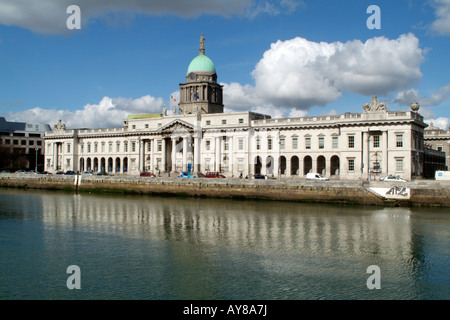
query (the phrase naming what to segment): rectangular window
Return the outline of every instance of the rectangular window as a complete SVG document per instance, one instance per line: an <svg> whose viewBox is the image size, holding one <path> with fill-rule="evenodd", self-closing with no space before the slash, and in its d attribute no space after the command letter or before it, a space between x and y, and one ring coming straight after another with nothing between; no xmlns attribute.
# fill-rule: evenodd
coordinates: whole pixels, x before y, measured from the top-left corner
<svg viewBox="0 0 450 320"><path fill-rule="evenodd" d="M120 142L117 142L116 145L116 152L119 153L120 151Z"/></svg>
<svg viewBox="0 0 450 320"><path fill-rule="evenodd" d="M244 119L240 118L242 119L239 119L239 124L243 124L244 123Z"/></svg>
<svg viewBox="0 0 450 320"><path fill-rule="evenodd" d="M268 150L272 150L272 140L270 137L268 140Z"/></svg>
<svg viewBox="0 0 450 320"><path fill-rule="evenodd" d="M244 171L244 163L243 159L238 159L238 171L240 172Z"/></svg>
<svg viewBox="0 0 450 320"><path fill-rule="evenodd" d="M311 138L307 137L306 139L305 137L305 148L307 149L311 149Z"/></svg>
<svg viewBox="0 0 450 320"><path fill-rule="evenodd" d="M206 159L205 162L205 171L210 171L210 159Z"/></svg>
<svg viewBox="0 0 450 320"><path fill-rule="evenodd" d="M227 123L226 119L223 119L222 122L222 124L226 124Z"/></svg>
<svg viewBox="0 0 450 320"><path fill-rule="evenodd" d="M380 146L380 136L373 136L373 148L379 148Z"/></svg>
<svg viewBox="0 0 450 320"><path fill-rule="evenodd" d="M161 158L157 158L156 161L157 164L156 167L159 171L160 170L162 169L162 162Z"/></svg>
<svg viewBox="0 0 450 320"><path fill-rule="evenodd" d="M333 149L337 149L338 147L338 137L333 137L332 140L332 145Z"/></svg>
<svg viewBox="0 0 450 320"><path fill-rule="evenodd" d="M105 142L102 142L101 145L101 152L104 153L105 151Z"/></svg>
<svg viewBox="0 0 450 320"><path fill-rule="evenodd" d="M228 151L229 149L229 142L227 138L225 141L224 139L224 151Z"/></svg>
<svg viewBox="0 0 450 320"><path fill-rule="evenodd" d="M108 152L111 153L112 153L113 143L111 142L109 142L108 148Z"/></svg>
<svg viewBox="0 0 450 320"><path fill-rule="evenodd" d="M243 141L243 139L239 139L238 142L238 144L239 150L243 150L244 139Z"/></svg>
<svg viewBox="0 0 450 320"><path fill-rule="evenodd" d="M403 170L403 159L396 159L396 171L398 172L402 172Z"/></svg>
<svg viewBox="0 0 450 320"><path fill-rule="evenodd" d="M210 140L206 140L206 144L205 145L206 151L210 151L210 148L211 144Z"/></svg>
<svg viewBox="0 0 450 320"><path fill-rule="evenodd" d="M348 162L348 171L350 172L354 172L355 168L355 166L354 159L349 159Z"/></svg>
<svg viewBox="0 0 450 320"><path fill-rule="evenodd" d="M98 143L95 143L94 146L94 153L97 153L98 151Z"/></svg>
<svg viewBox="0 0 450 320"><path fill-rule="evenodd" d="M38 140L37 142L36 140L36 145L41 146L42 145L42 141Z"/></svg>
<svg viewBox="0 0 450 320"><path fill-rule="evenodd" d="M159 140L157 142L157 152L161 152L162 150L162 142L163 141Z"/></svg>
<svg viewBox="0 0 450 320"><path fill-rule="evenodd" d="M133 142L131 144L131 152L135 152L136 150L136 144L137 143Z"/></svg>
<svg viewBox="0 0 450 320"><path fill-rule="evenodd" d="M147 148L147 152L151 152L151 143L149 142L146 143Z"/></svg>
<svg viewBox="0 0 450 320"><path fill-rule="evenodd" d="M354 148L355 146L355 140L354 138L356 137L352 136L348 136L348 148Z"/></svg>
<svg viewBox="0 0 450 320"><path fill-rule="evenodd" d="M32 146L34 145L34 141L33 140L29 140L29 145Z"/></svg>
<svg viewBox="0 0 450 320"><path fill-rule="evenodd" d="M132 125L132 129L136 129L136 125Z"/></svg>
<svg viewBox="0 0 450 320"><path fill-rule="evenodd" d="M124 142L124 152L128 152L128 143L126 142Z"/></svg>
<svg viewBox="0 0 450 320"><path fill-rule="evenodd" d="M285 148L285 138L281 138L280 141L280 150L284 150Z"/></svg>
<svg viewBox="0 0 450 320"><path fill-rule="evenodd" d="M206 125L210 125L211 123L210 119L209 121L208 119L206 122Z"/></svg>
<svg viewBox="0 0 450 320"><path fill-rule="evenodd" d="M145 124L145 128L148 129L149 128L149 124Z"/></svg>
<svg viewBox="0 0 450 320"><path fill-rule="evenodd" d="M292 148L294 149L298 149L298 138L293 138L292 141Z"/></svg>
<svg viewBox="0 0 450 320"><path fill-rule="evenodd" d="M319 137L319 149L324 149L324 137Z"/></svg>
<svg viewBox="0 0 450 320"><path fill-rule="evenodd" d="M27 143L27 141L25 140L21 140L21 145L26 145Z"/></svg>
<svg viewBox="0 0 450 320"><path fill-rule="evenodd" d="M257 139L256 142L256 149L259 150L260 150L260 139Z"/></svg>
<svg viewBox="0 0 450 320"><path fill-rule="evenodd" d="M87 145L87 153L91 153L91 145L89 142Z"/></svg>
<svg viewBox="0 0 450 320"><path fill-rule="evenodd" d="M81 144L80 147L80 152L81 154L84 153L84 144Z"/></svg>
<svg viewBox="0 0 450 320"><path fill-rule="evenodd" d="M401 134L397 134L396 137L396 147L400 148L403 147L403 135Z"/></svg>

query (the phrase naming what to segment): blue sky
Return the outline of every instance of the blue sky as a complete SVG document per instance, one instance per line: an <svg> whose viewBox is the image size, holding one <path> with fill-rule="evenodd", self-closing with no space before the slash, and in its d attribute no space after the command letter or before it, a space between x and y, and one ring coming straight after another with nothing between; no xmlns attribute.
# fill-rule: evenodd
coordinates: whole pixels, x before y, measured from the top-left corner
<svg viewBox="0 0 450 320"><path fill-rule="evenodd" d="M387 103L389 110L409 110L410 103L418 101L421 106L420 112L427 121L448 129L450 116L450 0L404 0L388 1L342 0L338 1L308 0L177 0L155 1L131 0L40 0L0 0L0 115L11 121L22 121L54 124L61 118L69 128L119 127L127 114L161 112L163 104L170 107L169 95L177 95L179 84L184 82L188 65L198 53L200 35L204 33L206 40L206 55L215 63L219 82L224 85L225 111L254 111L267 113L275 117L320 115L362 111L362 105L370 101L373 94ZM81 11L81 30L68 30L66 23L70 16L66 11L68 5L77 5ZM380 7L381 29L369 29L366 24L372 14L366 12L370 4Z"/></svg>

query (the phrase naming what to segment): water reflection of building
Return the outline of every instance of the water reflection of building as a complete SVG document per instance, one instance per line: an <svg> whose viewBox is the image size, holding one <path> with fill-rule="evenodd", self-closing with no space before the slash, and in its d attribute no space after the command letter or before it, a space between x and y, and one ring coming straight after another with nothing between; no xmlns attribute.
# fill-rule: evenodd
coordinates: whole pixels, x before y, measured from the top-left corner
<svg viewBox="0 0 450 320"><path fill-rule="evenodd" d="M363 212L357 209L341 208L321 206L308 206L290 203L229 202L218 200L187 200L156 198L135 198L95 197L87 195L59 196L45 195L42 202L45 222L51 226L83 228L87 231L103 232L109 234L143 238L158 241L170 240L205 245L218 245L250 252L272 249L296 253L302 252L327 255L371 255L408 260L412 255L412 235L409 209L367 209Z"/></svg>

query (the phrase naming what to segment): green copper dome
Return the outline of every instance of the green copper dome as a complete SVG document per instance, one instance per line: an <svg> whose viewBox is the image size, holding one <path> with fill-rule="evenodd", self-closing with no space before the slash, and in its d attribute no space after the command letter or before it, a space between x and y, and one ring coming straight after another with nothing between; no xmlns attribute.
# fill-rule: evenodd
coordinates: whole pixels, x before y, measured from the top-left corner
<svg viewBox="0 0 450 320"><path fill-rule="evenodd" d="M187 73L201 71L216 72L215 66L213 62L205 55L200 53L197 57L192 60L188 68L188 69Z"/></svg>

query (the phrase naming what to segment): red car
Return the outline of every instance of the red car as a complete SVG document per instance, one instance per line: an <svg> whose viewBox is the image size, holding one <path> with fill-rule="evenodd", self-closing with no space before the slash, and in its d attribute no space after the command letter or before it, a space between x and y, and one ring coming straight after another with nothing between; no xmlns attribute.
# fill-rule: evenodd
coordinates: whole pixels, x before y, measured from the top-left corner
<svg viewBox="0 0 450 320"><path fill-rule="evenodd" d="M153 174L148 172L143 172L139 174L141 175L139 176L144 177L157 177Z"/></svg>
<svg viewBox="0 0 450 320"><path fill-rule="evenodd" d="M206 178L225 178L225 176L221 174L219 173L221 172L207 172L205 175Z"/></svg>

